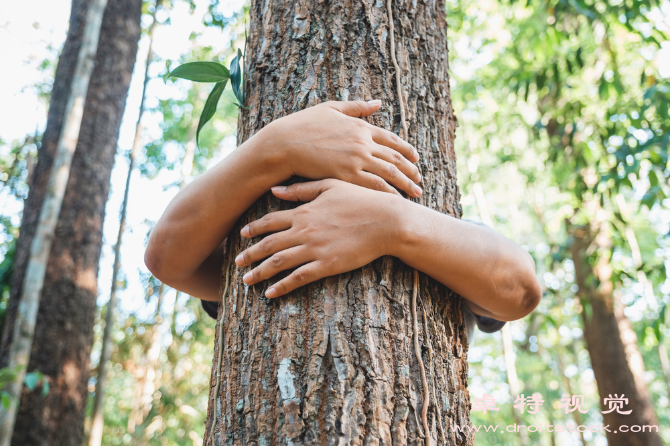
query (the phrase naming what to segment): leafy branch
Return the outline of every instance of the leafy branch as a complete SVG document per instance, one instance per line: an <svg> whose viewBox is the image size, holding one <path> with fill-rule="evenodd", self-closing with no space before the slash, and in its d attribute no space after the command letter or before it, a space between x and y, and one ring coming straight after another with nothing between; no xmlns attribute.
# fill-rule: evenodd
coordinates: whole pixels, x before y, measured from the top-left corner
<svg viewBox="0 0 670 446"><path fill-rule="evenodd" d="M238 48L237 54L231 62L230 70L218 62L192 62L183 64L174 69L166 78L180 78L196 82L213 83L215 84L207 99L200 117L196 134L196 142L199 146L199 134L204 125L211 120L217 110L220 98L229 80L231 84L233 92L237 101L235 104L240 108L249 109L243 105L245 100L243 87L244 81L243 74L240 65L240 61L245 57Z"/></svg>

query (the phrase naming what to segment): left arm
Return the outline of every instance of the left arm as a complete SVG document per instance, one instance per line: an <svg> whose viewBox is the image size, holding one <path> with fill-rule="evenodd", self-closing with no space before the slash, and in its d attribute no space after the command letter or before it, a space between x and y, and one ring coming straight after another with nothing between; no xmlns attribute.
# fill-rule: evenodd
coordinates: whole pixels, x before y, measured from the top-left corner
<svg viewBox="0 0 670 446"><path fill-rule="evenodd" d="M308 202L295 209L271 213L243 228L240 235L250 238L270 232L262 228L271 228L274 233L241 253L235 260L239 267L267 259L244 275L244 281L249 285L269 279L281 271L298 267L291 274L268 288L266 297L277 297L320 278L346 272L363 266L383 255L391 255L434 278L464 297L473 313L505 321L519 319L530 313L539 303L541 293L532 258L520 247L491 229L457 219L396 196L331 179L276 188L272 191L277 197L286 200Z"/></svg>

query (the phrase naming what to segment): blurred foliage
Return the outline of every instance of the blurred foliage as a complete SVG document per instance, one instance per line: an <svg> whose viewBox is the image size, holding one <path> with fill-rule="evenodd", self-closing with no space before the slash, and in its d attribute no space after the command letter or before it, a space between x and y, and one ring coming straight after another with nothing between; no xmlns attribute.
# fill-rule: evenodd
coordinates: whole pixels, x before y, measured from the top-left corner
<svg viewBox="0 0 670 446"><path fill-rule="evenodd" d="M573 263L568 250L571 241L566 227L604 218L612 229L613 247L610 253L594 250L588 260L594 265L600 256L607 256L615 270L612 279L637 332L661 429L669 425L669 389L659 361L657 346L666 337L666 325L658 323L669 299L666 270L668 221L668 155L670 82L660 77L656 64L661 42L667 40L668 23L654 1L483 1L447 2L452 73L452 95L460 126L456 142L465 216L480 214L473 188L481 186L497 229L524 246L534 257L545 295L537 311L523 320L510 324L516 344L516 366L525 396L540 392L546 402L538 415L523 414L523 421L529 424L575 423L574 418L553 406L565 392L584 395L589 412L583 416L584 425L601 421L597 390L583 338L581 314L589 303L577 297ZM471 388L475 397L484 392L495 395L502 410L494 415L473 411L472 422L505 425L515 423L500 337L477 335L470 350ZM518 439L478 434L477 444L518 444ZM653 287L654 300L648 301L637 271L642 270ZM576 434L555 434L556 445L577 441ZM530 433L531 440L551 445L550 433ZM632 229L639 248L632 247L626 229ZM642 264L636 264L633 249L638 249ZM621 197L627 203L628 213L619 208ZM587 442L596 441L595 435L586 433ZM662 431L667 442L670 431Z"/></svg>

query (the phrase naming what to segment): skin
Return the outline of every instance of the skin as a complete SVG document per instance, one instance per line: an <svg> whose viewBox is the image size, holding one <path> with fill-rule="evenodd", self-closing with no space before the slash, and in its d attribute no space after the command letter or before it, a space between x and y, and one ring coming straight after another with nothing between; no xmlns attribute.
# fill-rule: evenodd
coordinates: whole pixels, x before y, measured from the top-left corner
<svg viewBox="0 0 670 446"><path fill-rule="evenodd" d="M315 280L359 268L384 255L392 255L441 282L464 297L473 313L507 321L524 317L538 305L541 295L532 258L521 248L493 230L447 216L405 199L394 187L412 197L421 195L416 149L393 134L356 118L373 114L381 105L380 101L357 102L327 102L274 121L243 144L221 162L188 185L173 199L151 234L145 256L145 264L159 280L177 289L206 300L219 301L219 278L223 261L222 243L240 216L261 196L269 191L281 199L306 203L294 209L270 213L244 227L240 235L250 238L268 235L234 259L239 268L249 268L243 279L249 285L272 279L280 271L296 268L290 275L268 287L266 297L278 297ZM294 175L314 180L285 187L279 185Z"/></svg>

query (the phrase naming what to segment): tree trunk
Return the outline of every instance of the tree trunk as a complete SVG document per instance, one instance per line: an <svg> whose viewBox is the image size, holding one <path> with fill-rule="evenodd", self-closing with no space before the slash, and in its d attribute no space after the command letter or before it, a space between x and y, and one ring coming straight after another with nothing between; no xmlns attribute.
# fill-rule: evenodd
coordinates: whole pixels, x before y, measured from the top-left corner
<svg viewBox="0 0 670 446"><path fill-rule="evenodd" d="M223 286L213 366L205 445L392 444L473 444L474 435L453 432L450 424L469 425L469 396L467 390L466 339L461 299L442 285L422 274L419 281L419 308L414 316L411 308L414 271L396 259L385 257L357 270L308 285L287 296L270 301L263 296L267 283L250 287L243 285L241 269L224 265L224 276L229 276L230 287ZM386 3L337 0L327 2L283 1L251 1L245 88L249 110L240 113L238 142L244 141L272 120L326 100L381 99L384 107L369 122L397 132L402 127L391 53L389 14ZM395 47L409 127L409 140L420 151L425 205L456 217L461 217L453 141L456 124L449 95L445 10L442 2L394 2ZM226 259L249 245L238 236L240 226L271 211L290 208L267 194L244 215L229 237ZM427 416L428 432L424 430L421 413L425 389L431 397ZM427 377L422 375L414 349L414 334L417 338Z"/></svg>
<svg viewBox="0 0 670 446"><path fill-rule="evenodd" d="M103 19L95 66L87 94L79 137L47 267L28 370L39 370L47 376L51 389L46 398L23 390L12 445L82 445L90 357L96 308L98 266L102 242L102 226L120 125L135 59L140 31L141 0L109 0ZM4 365L7 360L7 341L11 333L25 275L28 255L49 178L78 50L81 43L84 18L90 2L85 0L73 0L71 25L57 69L46 128L24 210L10 297L7 322L4 327L1 357Z"/></svg>
<svg viewBox="0 0 670 446"><path fill-rule="evenodd" d="M612 271L609 256L611 241L606 223L593 220L592 227L573 225L567 222L569 232L573 239L570 249L575 268L576 279L584 308L582 312L585 338L598 388L604 424L610 426L611 432L606 433L609 446L659 446L663 444L658 432L623 432L618 429L623 425L632 426L659 425L643 375L644 367L641 356L637 348L637 337L624 313L619 294L614 289L611 279ZM628 399L628 403L620 410L624 411L633 410L629 415L620 414L617 410L607 413L611 408L603 399L623 395ZM589 265L588 258L594 250L598 250L599 258L594 266Z"/></svg>
<svg viewBox="0 0 670 446"><path fill-rule="evenodd" d="M105 393L106 373L106 367L111 355L112 343L111 334L114 327L114 312L116 308L117 299L116 294L118 275L120 268L120 254L126 222L127 209L132 175L134 171L135 160L142 146L142 118L145 111L146 92L149 79L149 70L153 56L153 41L156 24L156 14L162 0L156 0L152 17L152 23L148 32L149 44L145 66L142 93L133 146L129 156L128 174L126 180L117 236L114 252L114 258L110 296L107 305L100 357L96 382L94 402L91 417L91 428L88 446L100 446L102 441L104 418L104 411L102 405Z"/></svg>

